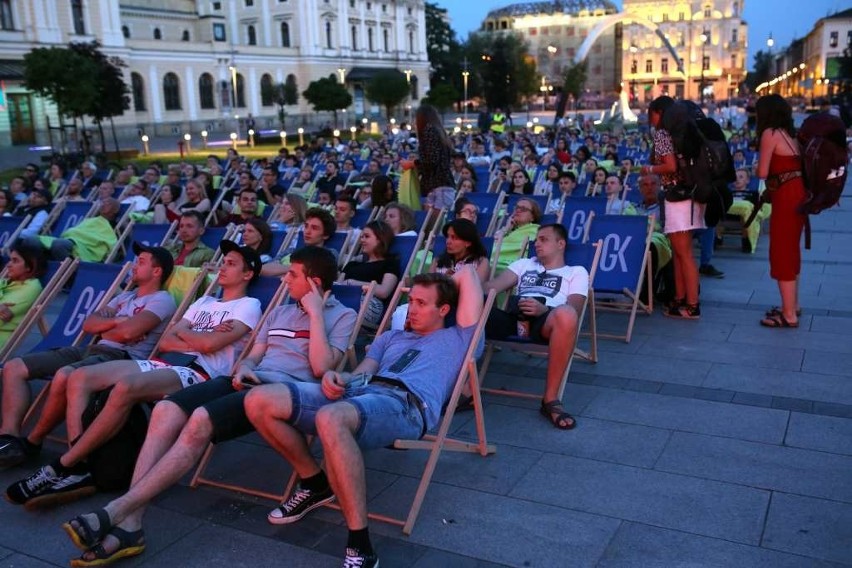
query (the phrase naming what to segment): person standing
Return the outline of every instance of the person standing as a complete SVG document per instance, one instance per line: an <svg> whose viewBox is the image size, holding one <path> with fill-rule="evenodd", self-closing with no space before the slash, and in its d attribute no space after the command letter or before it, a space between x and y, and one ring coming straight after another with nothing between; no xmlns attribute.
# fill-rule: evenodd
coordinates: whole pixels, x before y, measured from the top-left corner
<svg viewBox="0 0 852 568"><path fill-rule="evenodd" d="M782 302L781 306L770 309L760 323L767 327L798 327L798 279L801 268L801 254L800 241L806 218L796 209L807 198L803 182L800 149L795 137L791 107L780 95L772 94L761 97L756 103L757 133L760 145L757 173L758 177L766 180L767 191L772 191L772 213L770 217L770 243L769 248L770 276L777 281Z"/></svg>

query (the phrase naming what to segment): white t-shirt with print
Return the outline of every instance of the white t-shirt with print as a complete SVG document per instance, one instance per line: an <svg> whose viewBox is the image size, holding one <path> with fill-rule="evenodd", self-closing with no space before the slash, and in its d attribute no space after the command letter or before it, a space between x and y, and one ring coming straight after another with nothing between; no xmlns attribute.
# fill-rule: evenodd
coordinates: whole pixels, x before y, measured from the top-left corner
<svg viewBox="0 0 852 568"><path fill-rule="evenodd" d="M570 295L577 294L586 297L588 293L589 277L587 270L580 266L566 266L556 269L547 270L536 258L530 259L520 259L509 265L508 269L518 277L517 294L521 297L540 296L546 299L545 304L549 307L557 307L565 304Z"/></svg>
<svg viewBox="0 0 852 568"><path fill-rule="evenodd" d="M255 327L259 321L262 312L259 300L251 297L244 297L229 301L222 301L209 296L204 296L192 304L187 310L183 317L190 325L192 331L199 332L213 332L214 328L225 321L234 320L241 322L251 329ZM211 378L223 375L229 375L235 362L245 346L249 333L245 336L215 352L203 354L196 352L187 353L197 356L196 362L203 367Z"/></svg>

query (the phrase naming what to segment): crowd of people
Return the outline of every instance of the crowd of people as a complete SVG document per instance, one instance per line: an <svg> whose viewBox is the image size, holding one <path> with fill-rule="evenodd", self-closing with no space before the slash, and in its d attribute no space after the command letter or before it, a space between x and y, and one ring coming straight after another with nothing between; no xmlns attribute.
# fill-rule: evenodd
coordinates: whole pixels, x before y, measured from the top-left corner
<svg viewBox="0 0 852 568"><path fill-rule="evenodd" d="M650 105L648 116L654 134L597 132L590 123L538 131L508 129L499 108L478 133L447 133L433 107L419 107L412 127L364 142L316 139L303 148L282 148L274 158L249 161L230 148L223 160L212 154L205 163L100 169L88 161L72 172L56 162L42 175L33 163L0 196L3 214L26 216L0 282L0 333L8 333L40 292L47 258L103 261L117 250L133 249L132 287L86 318L82 329L99 338L96 343L10 358L3 366L0 468L35 464L47 435L64 420L71 445L61 456L8 487L8 500L34 510L83 497L97 491L86 459L121 427L136 402L156 402L129 491L97 511L71 519L63 528L83 553L74 566L101 565L144 552L143 518L148 503L192 468L209 442L221 442L256 430L295 468L301 483L267 518L273 524L294 523L316 508L337 498L349 530L345 566L375 566L379 561L368 534L364 463L360 451L386 446L398 438L419 438L438 424L481 316L485 293L506 293L507 302L487 315L486 338L518 338L548 345L548 363L539 411L552 426L567 431L578 425L559 400L560 383L573 352L589 287L589 272L564 261L569 238L561 216L573 196L599 196L609 215L653 215L656 219L650 270L657 276L669 271L667 317L700 319L699 274L720 275L708 262L718 233L706 227L704 205L672 194L683 176L678 161L684 152L679 135L665 128L673 100L662 96ZM757 132L728 133L737 171L730 214L739 219L754 209L752 178L779 178L783 188L769 210L771 276L778 281L782 304L760 322L773 328L798 326L797 282L801 263L798 245L803 220L795 208L803 190L795 172L798 156L788 104L773 95L757 101ZM380 326L398 286L411 286L401 321L373 340L361 362L349 372L339 371L357 315L330 294L334 282L374 288L365 318L367 328ZM206 229L219 226L229 228L229 239L220 241L215 269L221 296L201 296L169 327L177 306L165 288L176 267L209 267L218 251L202 241ZM405 274L392 250L395 239L420 236L430 246L440 232L444 249L421 259L423 268ZM116 224L129 221L177 226L173 241L153 245L117 241ZM261 324L263 306L246 291L260 275L281 276L293 302L274 307ZM53 205L80 200L92 202L92 214L56 237L46 236ZM51 376L50 391L35 427L24 433L22 422L30 400L28 381ZM85 429L82 416L92 396L111 387L106 406ZM397 194L397 178L408 169L419 178L419 196ZM742 251L753 253L760 229L742 228ZM510 198L482 211L475 196L482 192ZM321 466L309 451L308 435L320 438L326 461ZM703 263L695 263L693 238L700 238Z"/></svg>

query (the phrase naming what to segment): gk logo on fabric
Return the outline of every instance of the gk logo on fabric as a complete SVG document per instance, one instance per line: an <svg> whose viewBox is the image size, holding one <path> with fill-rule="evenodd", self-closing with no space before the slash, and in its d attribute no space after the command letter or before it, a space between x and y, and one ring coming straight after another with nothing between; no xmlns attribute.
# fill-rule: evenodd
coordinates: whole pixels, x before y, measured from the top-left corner
<svg viewBox="0 0 852 568"><path fill-rule="evenodd" d="M600 264L601 270L608 272L613 270L618 266L623 273L628 271L625 254L633 238L632 236L626 236L622 242L622 236L618 234L609 234L603 241L603 247Z"/></svg>
<svg viewBox="0 0 852 568"><path fill-rule="evenodd" d="M4 247L7 242L11 234L11 233L7 231L5 232L0 233L0 247Z"/></svg>
<svg viewBox="0 0 852 568"><path fill-rule="evenodd" d="M65 224L60 232L60 234L64 232L69 228L76 226L80 220L80 216L76 214L71 214L67 219Z"/></svg>
<svg viewBox="0 0 852 568"><path fill-rule="evenodd" d="M81 330L83 322L100 302L107 291L103 290L96 292L93 287L89 286L83 290L63 330L63 336L70 337L76 335Z"/></svg>
<svg viewBox="0 0 852 568"><path fill-rule="evenodd" d="M572 214L568 231L568 240L572 242L578 242L582 240L583 234L589 213L588 211L578 210Z"/></svg>

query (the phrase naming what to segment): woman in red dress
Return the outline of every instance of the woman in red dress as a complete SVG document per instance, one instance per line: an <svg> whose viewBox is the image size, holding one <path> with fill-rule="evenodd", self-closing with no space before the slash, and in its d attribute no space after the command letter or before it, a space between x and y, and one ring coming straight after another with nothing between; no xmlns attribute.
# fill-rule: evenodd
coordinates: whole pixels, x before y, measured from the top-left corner
<svg viewBox="0 0 852 568"><path fill-rule="evenodd" d="M797 210L806 197L801 170L801 155L793 127L792 108L779 94L762 96L756 103L757 125L757 134L759 141L758 177L766 180L767 191L771 191L772 212L770 218L770 237L769 256L771 277L777 281L781 297L781 306L768 311L760 323L767 327L799 327L798 282L801 266L801 252L800 243L806 217Z"/></svg>

